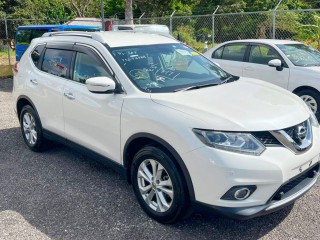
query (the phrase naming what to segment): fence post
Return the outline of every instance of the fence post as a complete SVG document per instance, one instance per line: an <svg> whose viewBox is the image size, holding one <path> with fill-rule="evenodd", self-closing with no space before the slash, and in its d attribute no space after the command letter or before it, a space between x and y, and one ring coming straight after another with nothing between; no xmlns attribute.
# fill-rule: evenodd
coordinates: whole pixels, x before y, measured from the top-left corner
<svg viewBox="0 0 320 240"><path fill-rule="evenodd" d="M276 13L277 9L280 5L283 0L280 0L276 6L273 11L273 31L272 38L275 39L276 27Z"/></svg>
<svg viewBox="0 0 320 240"><path fill-rule="evenodd" d="M105 27L104 16L104 1L102 0L100 2L101 17L102 30L105 31Z"/></svg>
<svg viewBox="0 0 320 240"><path fill-rule="evenodd" d="M145 15L145 11L139 18L138 22L139 22L140 25L141 23L141 18Z"/></svg>
<svg viewBox="0 0 320 240"><path fill-rule="evenodd" d="M172 18L176 10L174 10L170 16L170 33L172 36L172 29L173 31L172 24Z"/></svg>
<svg viewBox="0 0 320 240"><path fill-rule="evenodd" d="M7 43L6 46L7 44L7 49L8 61L9 65L11 65L11 61L10 50L10 46L9 46L10 44L8 40L9 40L8 34L8 30L7 21L6 15L4 16L5 26L5 30Z"/></svg>
<svg viewBox="0 0 320 240"><path fill-rule="evenodd" d="M213 13L212 16L212 46L214 44L215 38L215 30L214 32L215 24L215 14L219 8L219 4Z"/></svg>

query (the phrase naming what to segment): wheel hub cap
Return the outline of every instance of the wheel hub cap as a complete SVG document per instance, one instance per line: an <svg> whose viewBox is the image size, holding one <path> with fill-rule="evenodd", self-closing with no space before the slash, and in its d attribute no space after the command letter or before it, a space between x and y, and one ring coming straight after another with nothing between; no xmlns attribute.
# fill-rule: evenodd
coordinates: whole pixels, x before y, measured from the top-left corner
<svg viewBox="0 0 320 240"><path fill-rule="evenodd" d="M23 128L25 137L27 140L29 144L33 145L36 143L37 139L37 132L35 120L33 116L29 113L26 113L23 117Z"/></svg>
<svg viewBox="0 0 320 240"><path fill-rule="evenodd" d="M142 197L148 206L152 209L158 212L165 212L171 207L174 195L173 194L173 187L170 176L167 171L160 163L155 160L147 159L142 162L139 167L137 177L139 190Z"/></svg>
<svg viewBox="0 0 320 240"><path fill-rule="evenodd" d="M315 99L313 97L309 95L303 95L299 97L307 104L307 105L313 112L314 113L316 114L317 110L317 103Z"/></svg>

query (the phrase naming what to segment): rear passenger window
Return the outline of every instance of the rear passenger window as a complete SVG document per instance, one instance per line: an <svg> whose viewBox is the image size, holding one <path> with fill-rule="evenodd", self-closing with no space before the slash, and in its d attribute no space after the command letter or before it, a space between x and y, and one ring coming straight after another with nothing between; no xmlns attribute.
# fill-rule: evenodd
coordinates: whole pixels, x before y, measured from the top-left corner
<svg viewBox="0 0 320 240"><path fill-rule="evenodd" d="M228 60L239 61L243 61L246 48L246 45L244 44L235 44L233 45L229 45L224 47L222 54L221 59Z"/></svg>
<svg viewBox="0 0 320 240"><path fill-rule="evenodd" d="M48 32L48 29L36 29L32 30L31 40L32 39L37 38L42 36L44 33Z"/></svg>
<svg viewBox="0 0 320 240"><path fill-rule="evenodd" d="M110 75L105 68L105 64L101 61L97 61L99 60L94 57L89 55L81 52L77 52L73 76L73 80L77 82L84 83L89 78L93 77L106 76L111 77Z"/></svg>
<svg viewBox="0 0 320 240"><path fill-rule="evenodd" d="M67 78L69 72L72 55L73 52L68 50L54 49L46 49L41 69L43 71L60 77Z"/></svg>
<svg viewBox="0 0 320 240"><path fill-rule="evenodd" d="M31 56L33 63L36 64L34 65L38 67L38 63L40 59L41 54L45 46L44 44L42 45L37 46L33 52L32 51Z"/></svg>
<svg viewBox="0 0 320 240"><path fill-rule="evenodd" d="M31 30L19 30L17 33L17 40L16 38L17 44L27 45L30 44L31 38Z"/></svg>

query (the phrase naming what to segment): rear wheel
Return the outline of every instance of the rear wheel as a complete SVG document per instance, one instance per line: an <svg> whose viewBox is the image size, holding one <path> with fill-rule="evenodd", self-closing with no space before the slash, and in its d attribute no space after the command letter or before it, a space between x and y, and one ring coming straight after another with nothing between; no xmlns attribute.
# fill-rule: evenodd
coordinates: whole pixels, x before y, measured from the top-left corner
<svg viewBox="0 0 320 240"><path fill-rule="evenodd" d="M310 109L315 114L318 119L320 119L320 115L319 111L320 105L320 95L317 91L310 89L304 89L306 90L299 91L297 94L307 105Z"/></svg>
<svg viewBox="0 0 320 240"><path fill-rule="evenodd" d="M148 146L141 149L134 157L131 172L132 183L134 191L139 203L144 211L152 218L162 223L171 223L181 218L188 209L188 198L186 188L183 179L173 161L166 153L157 147Z"/></svg>
<svg viewBox="0 0 320 240"><path fill-rule="evenodd" d="M22 109L20 116L20 124L23 137L25 142L29 148L33 151L39 151L43 150L44 144L44 140L41 126L40 121L36 113L33 108L29 105L25 105Z"/></svg>

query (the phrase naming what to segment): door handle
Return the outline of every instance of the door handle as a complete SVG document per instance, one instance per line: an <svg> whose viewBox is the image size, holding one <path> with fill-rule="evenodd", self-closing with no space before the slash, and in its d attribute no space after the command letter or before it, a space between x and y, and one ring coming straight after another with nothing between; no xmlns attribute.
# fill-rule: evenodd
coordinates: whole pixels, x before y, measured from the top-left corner
<svg viewBox="0 0 320 240"><path fill-rule="evenodd" d="M64 92L64 97L65 95L68 99L73 100L75 99L74 95L72 93L68 92Z"/></svg>
<svg viewBox="0 0 320 240"><path fill-rule="evenodd" d="M30 79L30 82L34 84L34 85L38 85L38 83L36 79Z"/></svg>

